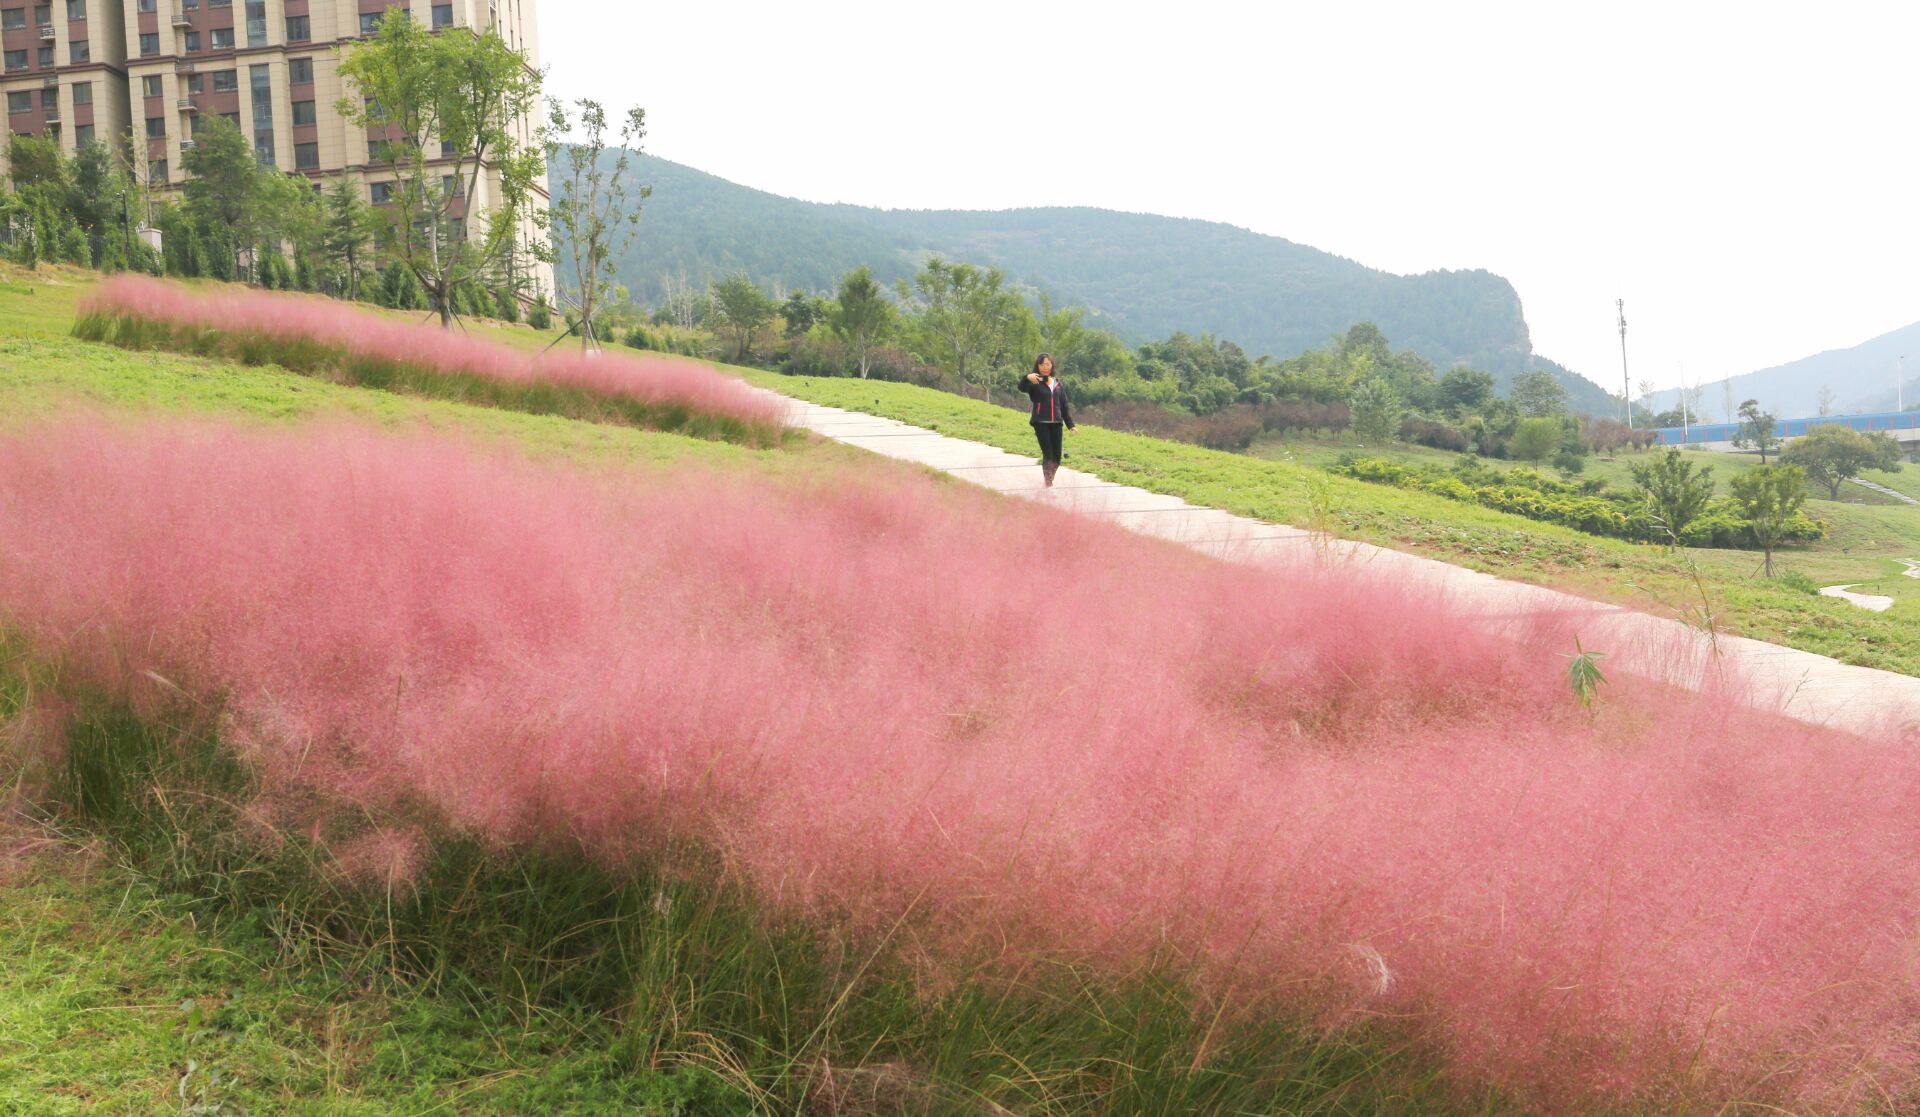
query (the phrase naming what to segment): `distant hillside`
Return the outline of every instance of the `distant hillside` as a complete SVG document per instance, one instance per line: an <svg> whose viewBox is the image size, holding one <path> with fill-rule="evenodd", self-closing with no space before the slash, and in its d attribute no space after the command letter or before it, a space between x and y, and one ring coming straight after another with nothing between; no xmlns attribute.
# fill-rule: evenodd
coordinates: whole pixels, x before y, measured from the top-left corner
<svg viewBox="0 0 1920 1117"><path fill-rule="evenodd" d="M1752 398L1781 418L1811 417L1819 413L1821 389L1828 388L1833 392L1833 411L1837 414L1891 411L1896 407L1896 373L1901 355L1907 355L1905 406L1920 406L1920 322L1879 336L1847 349L1831 350L1784 364L1703 385L1701 410L1711 419L1722 421L1726 398L1725 386L1730 379L1734 404ZM1646 397L1654 411L1678 407L1678 392L1669 390Z"/></svg>
<svg viewBox="0 0 1920 1117"><path fill-rule="evenodd" d="M684 276L695 284L740 269L765 285L826 291L849 269L867 263L884 283L910 276L931 253L1001 267L1015 282L1089 308L1095 320L1134 343L1180 331L1214 333L1254 353L1285 357L1319 346L1362 319L1377 323L1396 348L1412 348L1443 370L1461 363L1491 371L1502 385L1529 368L1545 368L1564 381L1576 407L1605 414L1614 406L1601 387L1535 355L1517 293L1506 279L1480 269L1397 276L1303 245L1219 223L1083 208L994 211L905 211L803 202L744 187L667 160L642 155L639 173L654 189L634 245L619 263L620 278L642 302L662 298L664 277Z"/></svg>

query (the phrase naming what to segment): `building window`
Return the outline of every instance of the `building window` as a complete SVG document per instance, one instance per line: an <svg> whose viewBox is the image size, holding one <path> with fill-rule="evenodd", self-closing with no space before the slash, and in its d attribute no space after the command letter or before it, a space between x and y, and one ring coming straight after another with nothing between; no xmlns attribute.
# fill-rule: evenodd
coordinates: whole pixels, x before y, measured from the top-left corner
<svg viewBox="0 0 1920 1117"><path fill-rule="evenodd" d="M137 5L137 11L144 13L151 13L156 11L156 0L138 0Z"/></svg>
<svg viewBox="0 0 1920 1117"><path fill-rule="evenodd" d="M9 8L0 10L0 30L20 30L26 28L26 8Z"/></svg>
<svg viewBox="0 0 1920 1117"><path fill-rule="evenodd" d="M197 114L190 117L188 130L190 137L197 140L203 132L206 126L206 120L205 116Z"/></svg>
<svg viewBox="0 0 1920 1117"><path fill-rule="evenodd" d="M386 15L382 12L360 14L360 31L362 35L371 35L377 33L379 21Z"/></svg>
<svg viewBox="0 0 1920 1117"><path fill-rule="evenodd" d="M150 98L163 96L163 78L159 75L147 75L142 78L142 95Z"/></svg>
<svg viewBox="0 0 1920 1117"><path fill-rule="evenodd" d="M369 187L372 204L386 204L392 201L393 193L393 182L373 182Z"/></svg>
<svg viewBox="0 0 1920 1117"><path fill-rule="evenodd" d="M201 35L199 31L189 30L184 34L184 50L188 53L195 53L201 51Z"/></svg>
<svg viewBox="0 0 1920 1117"><path fill-rule="evenodd" d="M67 18L71 21L85 20L87 16L86 0L66 0Z"/></svg>
<svg viewBox="0 0 1920 1117"><path fill-rule="evenodd" d="M159 51L159 38L157 33L142 33L139 37L139 47L141 55L146 56L157 55Z"/></svg>
<svg viewBox="0 0 1920 1117"><path fill-rule="evenodd" d="M8 113L13 114L22 114L30 112L32 107L32 95L30 91L21 91L17 92L8 92L7 97Z"/></svg>
<svg viewBox="0 0 1920 1117"><path fill-rule="evenodd" d="M85 147L95 142L95 126L90 124L76 126L74 135L77 148Z"/></svg>
<svg viewBox="0 0 1920 1117"><path fill-rule="evenodd" d="M49 121L58 121L60 117L58 91L56 87L42 90L41 99L45 119Z"/></svg>
<svg viewBox="0 0 1920 1117"><path fill-rule="evenodd" d="M231 0L208 0L208 6L211 8L224 8L231 7Z"/></svg>
<svg viewBox="0 0 1920 1117"><path fill-rule="evenodd" d="M199 95L205 91L205 74L195 72L185 76L185 87L188 95Z"/></svg>
<svg viewBox="0 0 1920 1117"><path fill-rule="evenodd" d="M432 5L431 14L431 24L433 28L438 29L449 27L453 25L453 6L449 3Z"/></svg>
<svg viewBox="0 0 1920 1117"><path fill-rule="evenodd" d="M149 162L148 182L166 182L168 178L168 163L164 158Z"/></svg>
<svg viewBox="0 0 1920 1117"><path fill-rule="evenodd" d="M70 57L70 64L82 64L90 61L90 44L88 40L74 40L69 43Z"/></svg>
<svg viewBox="0 0 1920 1117"><path fill-rule="evenodd" d="M164 139L166 135L166 121L164 116L148 117L146 121L146 134L149 139Z"/></svg>
<svg viewBox="0 0 1920 1117"><path fill-rule="evenodd" d="M6 71L24 70L28 68L29 55L25 49L19 50L9 50L4 52L4 63Z"/></svg>
<svg viewBox="0 0 1920 1117"><path fill-rule="evenodd" d="M247 39L249 47L257 47L267 45L267 28L265 0L247 0L245 12L246 16Z"/></svg>
<svg viewBox="0 0 1920 1117"><path fill-rule="evenodd" d="M237 71L231 70L217 71L213 73L212 89L216 93L237 91Z"/></svg>
<svg viewBox="0 0 1920 1117"><path fill-rule="evenodd" d="M55 68L55 47L51 45L46 45L38 48L37 57L39 67L46 69Z"/></svg>
<svg viewBox="0 0 1920 1117"><path fill-rule="evenodd" d="M220 50L233 48L235 40L233 28L215 28L210 33L210 39L211 49Z"/></svg>
<svg viewBox="0 0 1920 1117"><path fill-rule="evenodd" d="M273 165L276 161L272 97L271 68L264 63L250 66L250 80L252 107L254 144L258 160L264 165Z"/></svg>
<svg viewBox="0 0 1920 1117"><path fill-rule="evenodd" d="M34 11L36 26L43 28L51 27L53 22L51 4L37 5Z"/></svg>
<svg viewBox="0 0 1920 1117"><path fill-rule="evenodd" d="M314 80L313 73L313 60L309 58L294 58L289 60L289 83L293 85L311 84Z"/></svg>
<svg viewBox="0 0 1920 1117"><path fill-rule="evenodd" d="M311 39L310 17L305 15L287 17L286 23L287 29L286 37L288 42L305 42Z"/></svg>
<svg viewBox="0 0 1920 1117"><path fill-rule="evenodd" d="M299 170L314 170L319 168L319 161L318 144L313 142L295 144L295 167Z"/></svg>
<svg viewBox="0 0 1920 1117"><path fill-rule="evenodd" d="M72 85L72 100L75 105L86 105L92 103L92 82L82 82Z"/></svg>
<svg viewBox="0 0 1920 1117"><path fill-rule="evenodd" d="M302 126L313 125L317 123L315 102L310 100L292 102L292 123L296 126Z"/></svg>

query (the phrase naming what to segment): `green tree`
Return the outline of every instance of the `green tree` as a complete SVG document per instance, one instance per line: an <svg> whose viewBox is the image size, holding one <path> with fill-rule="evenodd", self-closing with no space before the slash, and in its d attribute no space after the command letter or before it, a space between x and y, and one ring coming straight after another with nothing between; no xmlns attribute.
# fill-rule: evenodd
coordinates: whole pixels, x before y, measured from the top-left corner
<svg viewBox="0 0 1920 1117"><path fill-rule="evenodd" d="M1762 547L1764 554L1764 570L1767 577L1773 577L1773 553L1789 532L1792 521L1804 503L1805 472L1798 466L1789 464L1762 465L1735 477L1731 481L1732 497L1756 543Z"/></svg>
<svg viewBox="0 0 1920 1117"><path fill-rule="evenodd" d="M1776 433L1776 417L1760 408L1756 400L1749 399L1742 402L1738 412L1741 422L1733 440L1735 447L1758 450L1763 466L1767 463L1768 454L1779 446L1780 440Z"/></svg>
<svg viewBox="0 0 1920 1117"><path fill-rule="evenodd" d="M1565 389L1550 373L1543 370L1536 370L1522 374L1514 380L1509 397L1522 415L1528 418L1545 418L1561 416L1567 409L1567 394Z"/></svg>
<svg viewBox="0 0 1920 1117"><path fill-rule="evenodd" d="M1370 443L1386 443L1397 436L1406 409L1403 402L1391 385L1376 377L1361 383L1349 400L1352 430Z"/></svg>
<svg viewBox="0 0 1920 1117"><path fill-rule="evenodd" d="M378 217L362 197L358 184L343 176L334 181L325 191L320 236L320 252L330 274L329 286L334 294L349 299L361 298L361 278L368 265L368 250L374 238Z"/></svg>
<svg viewBox="0 0 1920 1117"><path fill-rule="evenodd" d="M56 138L17 134L11 137L8 148L8 173L15 189L22 192L36 187L63 194L69 185L70 167Z"/></svg>
<svg viewBox="0 0 1920 1117"><path fill-rule="evenodd" d="M770 296L755 284L745 272L734 272L713 285L712 295L736 341L736 361L746 364L756 332L775 316L776 306Z"/></svg>
<svg viewBox="0 0 1920 1117"><path fill-rule="evenodd" d="M615 283L615 264L634 237L650 187L630 182L629 175L645 134L645 109L633 106L621 120L613 159L606 158L609 122L604 108L598 101L582 99L575 102L579 115L573 118L558 100L550 108L547 154L555 184L548 217L555 254L569 265L577 287L560 295L572 304L583 351L598 346L597 315ZM561 142L578 131L578 138Z"/></svg>
<svg viewBox="0 0 1920 1117"><path fill-rule="evenodd" d="M962 384L979 384L984 398L990 401L996 361L1004 357L1011 331L1024 308L1018 296L1004 288L1004 275L999 269L982 269L968 263L950 263L937 256L930 259L914 279L911 295L903 282L900 294L915 299L918 312L914 323L926 357L955 374Z"/></svg>
<svg viewBox="0 0 1920 1117"><path fill-rule="evenodd" d="M1790 443L1781 455L1781 460L1802 467L1808 479L1827 488L1832 500L1838 500L1841 485L1869 469L1894 472L1901 468L1899 445L1885 432L1866 434L1835 423L1813 427L1806 435Z"/></svg>
<svg viewBox="0 0 1920 1117"><path fill-rule="evenodd" d="M1669 450L1650 462L1631 462L1629 468L1636 486L1672 545L1677 545L1686 528L1704 512L1714 492L1711 465L1695 471L1694 463L1686 459L1681 450Z"/></svg>
<svg viewBox="0 0 1920 1117"><path fill-rule="evenodd" d="M225 232L228 258L217 267L231 276L238 266L237 253L256 242L262 203L260 195L261 168L251 144L234 123L215 113L204 121L193 148L182 157L183 167L189 176L182 189L186 210L200 228L208 233Z"/></svg>
<svg viewBox="0 0 1920 1117"><path fill-rule="evenodd" d="M864 265L842 277L830 321L831 329L852 347L861 379L869 377L871 349L895 327L897 312L873 277L870 268Z"/></svg>
<svg viewBox="0 0 1920 1117"><path fill-rule="evenodd" d="M338 102L339 111L352 125L382 134L372 156L373 164L394 175L392 220L387 224L387 250L413 274L444 327L453 324L455 289L491 274L515 252L532 189L545 173L544 145L540 138L522 139L524 123L538 101L542 77L495 32L434 34L398 7L381 19L374 37L350 47L338 70L350 93ZM465 201L477 197L480 175L493 171L485 228L475 235ZM551 255L543 245L530 248L543 258Z"/></svg>
<svg viewBox="0 0 1920 1117"><path fill-rule="evenodd" d="M1461 417L1480 412L1494 397L1494 379L1491 373L1463 367L1449 370L1438 382L1438 397L1442 408L1450 415Z"/></svg>
<svg viewBox="0 0 1920 1117"><path fill-rule="evenodd" d="M778 312L783 321L783 335L790 340L804 335L816 325L826 323L833 313L833 304L828 300L796 289L779 305Z"/></svg>
<svg viewBox="0 0 1920 1117"><path fill-rule="evenodd" d="M1530 462L1540 462L1552 455L1559 449L1563 436L1563 426L1557 418L1543 416L1523 419L1519 422L1509 443L1509 452L1517 459Z"/></svg>

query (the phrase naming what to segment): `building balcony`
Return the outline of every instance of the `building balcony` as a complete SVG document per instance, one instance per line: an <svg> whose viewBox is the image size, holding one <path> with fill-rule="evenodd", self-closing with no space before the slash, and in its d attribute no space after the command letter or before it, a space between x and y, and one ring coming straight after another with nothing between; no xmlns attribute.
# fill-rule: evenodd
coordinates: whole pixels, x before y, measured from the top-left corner
<svg viewBox="0 0 1920 1117"><path fill-rule="evenodd" d="M183 97L178 99L177 104L178 111L190 114L196 113L199 111L197 106L191 97Z"/></svg>
<svg viewBox="0 0 1920 1117"><path fill-rule="evenodd" d="M171 25L177 29L189 29L192 25L190 18L183 12L176 11L173 15L171 21Z"/></svg>
<svg viewBox="0 0 1920 1117"><path fill-rule="evenodd" d="M55 40L56 36L56 32L54 26L41 26L38 28L40 40L51 42Z"/></svg>
<svg viewBox="0 0 1920 1117"><path fill-rule="evenodd" d="M58 128L62 122L62 117L58 109L48 111L43 118L46 125L50 128Z"/></svg>
<svg viewBox="0 0 1920 1117"><path fill-rule="evenodd" d="M195 149L197 145L196 141L189 139L182 139L179 145L180 149L183 153L191 151Z"/></svg>

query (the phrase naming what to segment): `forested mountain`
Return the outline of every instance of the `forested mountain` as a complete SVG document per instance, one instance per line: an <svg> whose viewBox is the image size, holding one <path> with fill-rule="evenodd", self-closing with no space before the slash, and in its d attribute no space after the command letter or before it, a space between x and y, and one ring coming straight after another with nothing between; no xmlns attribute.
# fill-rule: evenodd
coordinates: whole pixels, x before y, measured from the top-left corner
<svg viewBox="0 0 1920 1117"><path fill-rule="evenodd" d="M669 280L700 284L739 269L766 287L828 291L840 275L864 262L886 283L911 276L929 254L998 266L1017 284L1050 293L1056 303L1086 306L1091 320L1136 343L1178 332L1211 332L1254 353L1286 358L1322 344L1360 320L1376 322L1395 347L1413 349L1443 371L1461 362L1491 372L1503 387L1528 368L1545 368L1566 383L1574 407L1606 414L1614 405L1599 386L1533 354L1519 298L1508 280L1485 271L1442 271L1413 276L1396 276L1304 245L1214 222L1081 208L992 211L909 211L804 202L750 189L657 157L641 156L638 178L653 187L636 240L618 264L620 277L640 302L659 301Z"/></svg>
<svg viewBox="0 0 1920 1117"><path fill-rule="evenodd" d="M1819 414L1824 390L1831 393L1831 413L1850 414L1893 411L1897 402L1896 382L1902 354L1907 357L1904 405L1920 405L1920 323L1911 324L1845 349L1830 350L1784 364L1701 385L1697 407L1709 420L1724 421L1730 395L1733 405L1755 398L1763 408L1782 418L1810 417ZM1679 407L1678 391L1668 390L1646 397L1652 411Z"/></svg>

